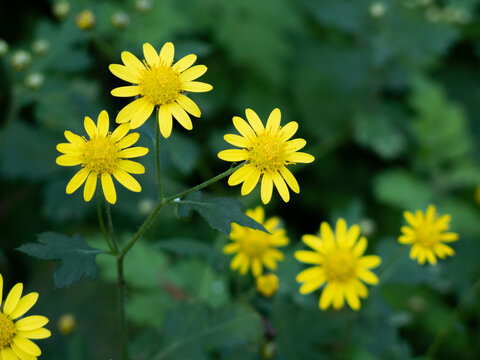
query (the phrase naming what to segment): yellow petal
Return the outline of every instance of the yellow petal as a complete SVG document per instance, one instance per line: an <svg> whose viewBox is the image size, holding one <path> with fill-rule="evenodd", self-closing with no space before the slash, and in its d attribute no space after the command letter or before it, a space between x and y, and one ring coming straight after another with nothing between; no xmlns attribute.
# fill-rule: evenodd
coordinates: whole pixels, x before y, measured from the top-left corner
<svg viewBox="0 0 480 360"><path fill-rule="evenodd" d="M125 171L121 169L117 169L113 174L113 175L118 182L128 189L135 192L139 192L141 191L141 187L137 180Z"/></svg>
<svg viewBox="0 0 480 360"><path fill-rule="evenodd" d="M137 162L132 161L128 160L120 160L119 163L119 167L125 171L130 173L137 174L141 174L145 173L145 169L144 166Z"/></svg>
<svg viewBox="0 0 480 360"><path fill-rule="evenodd" d="M190 81L182 84L181 88L183 91L194 92L207 92L213 89L212 85L206 83L194 81Z"/></svg>
<svg viewBox="0 0 480 360"><path fill-rule="evenodd" d="M137 142L140 136L139 133L131 133L126 136L122 138L118 143L117 141L117 146L119 149L123 149L127 148L131 146Z"/></svg>
<svg viewBox="0 0 480 360"><path fill-rule="evenodd" d="M358 256L362 256L364 253L366 249L368 244L366 239L365 237L361 237L353 249L353 252Z"/></svg>
<svg viewBox="0 0 480 360"><path fill-rule="evenodd" d="M228 134L224 135L224 140L233 145L239 147L248 147L250 143L247 139L241 136L233 134Z"/></svg>
<svg viewBox="0 0 480 360"><path fill-rule="evenodd" d="M47 324L49 320L44 316L32 315L34 316L30 316L21 319L16 322L15 323L15 329L22 331L26 331L33 330L40 328Z"/></svg>
<svg viewBox="0 0 480 360"><path fill-rule="evenodd" d="M140 77L142 74L146 69L144 65L136 56L131 53L127 51L123 51L121 54L121 58L125 66L132 72L134 72L137 77Z"/></svg>
<svg viewBox="0 0 480 360"><path fill-rule="evenodd" d="M320 226L320 232L322 241L327 248L331 248L335 246L335 238L332 230L330 226L327 222L322 222Z"/></svg>
<svg viewBox="0 0 480 360"><path fill-rule="evenodd" d="M287 155L286 160L293 163L310 163L314 161L316 159L311 155L306 153L300 152L295 152Z"/></svg>
<svg viewBox="0 0 480 360"><path fill-rule="evenodd" d="M97 129L95 124L91 118L87 116L85 116L84 121L84 127L86 131L90 138L91 139L95 138L98 136Z"/></svg>
<svg viewBox="0 0 480 360"><path fill-rule="evenodd" d="M367 255L369 256L365 256L360 259L360 263L362 267L370 268L374 268L380 265L381 261L381 259L379 256L373 255Z"/></svg>
<svg viewBox="0 0 480 360"><path fill-rule="evenodd" d="M140 77L137 72L138 71L134 71L130 68L119 64L111 64L110 66L109 64L109 69L114 75L123 80L131 83L138 84L140 79Z"/></svg>
<svg viewBox="0 0 480 360"><path fill-rule="evenodd" d="M153 111L154 111L155 105L146 101L145 101L138 107L136 112L133 115L131 119L130 126L131 129L135 129L139 127L144 124L146 120L150 117Z"/></svg>
<svg viewBox="0 0 480 360"><path fill-rule="evenodd" d="M3 301L3 277L0 273L0 305Z"/></svg>
<svg viewBox="0 0 480 360"><path fill-rule="evenodd" d="M196 105L194 101L182 94L178 94L176 101L179 105L189 113L194 116L196 117L200 117L201 116L201 112L197 105Z"/></svg>
<svg viewBox="0 0 480 360"><path fill-rule="evenodd" d="M284 202L288 202L290 199L288 188L284 180L279 173L275 173L272 177L274 184L278 191Z"/></svg>
<svg viewBox="0 0 480 360"><path fill-rule="evenodd" d="M183 82L188 82L196 79L203 75L207 71L207 67L204 65L196 65L186 70L180 74L180 80Z"/></svg>
<svg viewBox="0 0 480 360"><path fill-rule="evenodd" d="M273 188L273 180L271 175L269 174L263 174L263 176L261 184L261 198L263 203L265 204L269 203L271 199Z"/></svg>
<svg viewBox="0 0 480 360"><path fill-rule="evenodd" d="M78 135L75 134L69 131L65 131L64 134L67 140L71 143L77 146L82 147L85 145L85 139L84 139Z"/></svg>
<svg viewBox="0 0 480 360"><path fill-rule="evenodd" d="M173 62L174 56L174 47L173 43L169 42L168 42L166 43L165 43L160 52L160 60L164 66L171 66Z"/></svg>
<svg viewBox="0 0 480 360"><path fill-rule="evenodd" d="M39 347L33 342L30 340L18 335L16 335L13 340L16 346L17 346L25 352L33 356L39 356L41 355L41 351Z"/></svg>
<svg viewBox="0 0 480 360"><path fill-rule="evenodd" d="M294 255L296 259L300 261L301 262L308 264L321 264L323 261L323 255L320 254L315 252L310 251L300 250L301 251L296 251Z"/></svg>
<svg viewBox="0 0 480 360"><path fill-rule="evenodd" d="M130 121L136 113L140 110L145 107L148 102L144 97L135 100L127 105L117 114L116 121L118 123L124 123Z"/></svg>
<svg viewBox="0 0 480 360"><path fill-rule="evenodd" d="M238 132L245 138L248 139L256 137L255 133L248 123L244 120L238 116L234 116L233 119L233 123Z"/></svg>
<svg viewBox="0 0 480 360"><path fill-rule="evenodd" d="M159 57L156 51L151 44L147 43L143 44L143 49L144 57L147 62L150 66L151 67L157 67L159 64Z"/></svg>
<svg viewBox="0 0 480 360"><path fill-rule="evenodd" d="M247 164L237 170L229 177L228 181L228 185L233 186L237 185L245 180L250 174L255 169Z"/></svg>
<svg viewBox="0 0 480 360"><path fill-rule="evenodd" d="M28 339L43 339L47 338L51 336L51 332L47 329L43 328L38 329L26 331L17 331L17 334Z"/></svg>
<svg viewBox="0 0 480 360"><path fill-rule="evenodd" d="M80 156L68 155L62 155L56 158L56 163L61 166L74 166L82 164L83 161L81 157Z"/></svg>
<svg viewBox="0 0 480 360"><path fill-rule="evenodd" d="M237 243L231 243L224 246L223 251L223 253L229 255L227 254L232 254L238 252L239 248L240 250L240 245Z"/></svg>
<svg viewBox="0 0 480 360"><path fill-rule="evenodd" d="M267 119L266 131L270 133L275 133L279 130L280 126L281 118L281 113L279 109L275 108L270 114L268 120Z"/></svg>
<svg viewBox="0 0 480 360"><path fill-rule="evenodd" d="M107 201L111 204L115 204L117 198L115 189L111 175L107 173L102 173L101 176L101 183L103 191L104 194Z"/></svg>
<svg viewBox="0 0 480 360"><path fill-rule="evenodd" d="M329 307L333 300L337 292L337 285L334 281L333 283L328 283L325 287L320 298L319 305L319 306L321 310L325 310Z"/></svg>
<svg viewBox="0 0 480 360"><path fill-rule="evenodd" d="M35 293L30 293L21 298L18 303L14 311L10 314L9 318L12 319L16 319L23 315L29 310L31 309L36 302L38 298L38 293L34 292Z"/></svg>
<svg viewBox="0 0 480 360"><path fill-rule="evenodd" d="M344 290L345 290L343 285L339 284L337 284L336 291L334 295L333 301L333 305L334 309L338 310L344 306Z"/></svg>
<svg viewBox="0 0 480 360"><path fill-rule="evenodd" d="M117 142L125 136L128 132L130 128L129 124L128 123L124 123L120 125L113 131L113 132L110 138L113 142Z"/></svg>
<svg viewBox="0 0 480 360"><path fill-rule="evenodd" d="M306 234L302 236L302 241L308 246L314 250L321 253L324 249L323 250L323 245L321 240L318 236L307 234Z"/></svg>
<svg viewBox="0 0 480 360"><path fill-rule="evenodd" d="M255 187L258 183L261 173L258 171L251 171L247 177L244 180L241 190L241 195L244 196L250 193Z"/></svg>
<svg viewBox="0 0 480 360"><path fill-rule="evenodd" d="M244 149L228 149L222 151L218 153L218 157L223 160L233 162L246 160L247 154L248 154L246 150Z"/></svg>
<svg viewBox="0 0 480 360"><path fill-rule="evenodd" d="M296 132L298 128L298 123L297 123L293 121L291 122L290 122L280 129L280 137L281 141L286 141L292 137Z"/></svg>
<svg viewBox="0 0 480 360"><path fill-rule="evenodd" d="M79 188L85 181L90 172L90 170L85 169L87 168L83 168L75 174L72 178L67 185L66 190L66 194L71 194Z"/></svg>
<svg viewBox="0 0 480 360"><path fill-rule="evenodd" d="M143 156L148 153L149 149L145 147L132 147L134 148L130 148L124 149L119 152L119 156L123 158L133 158Z"/></svg>
<svg viewBox="0 0 480 360"><path fill-rule="evenodd" d="M251 109L246 109L246 116L248 121L250 125L257 134L258 134L262 133L265 129L262 122L256 113Z"/></svg>
<svg viewBox="0 0 480 360"><path fill-rule="evenodd" d="M21 297L23 289L23 284L21 283L17 283L11 290L6 298L3 310L3 313L8 316L9 315L15 311Z"/></svg>
<svg viewBox="0 0 480 360"><path fill-rule="evenodd" d="M7 347L0 350L0 356L2 360L20 360L10 347Z"/></svg>
<svg viewBox="0 0 480 360"><path fill-rule="evenodd" d="M165 105L161 105L158 111L158 122L160 130L161 133L164 138L168 138L171 134L172 128L172 115L170 109Z"/></svg>
<svg viewBox="0 0 480 360"><path fill-rule="evenodd" d="M28 354L21 349L16 345L13 343L11 343L10 346L11 348L18 357L22 360L37 360L37 357Z"/></svg>
<svg viewBox="0 0 480 360"><path fill-rule="evenodd" d="M191 120L189 116L181 106L176 103L173 103L168 105L172 114L175 118L185 129L190 130L194 127Z"/></svg>
<svg viewBox="0 0 480 360"><path fill-rule="evenodd" d="M318 266L314 266L302 271L297 275L296 280L298 282L312 282L319 281L323 284L326 278L325 273L325 272L322 267Z"/></svg>
<svg viewBox="0 0 480 360"><path fill-rule="evenodd" d="M288 186L292 189L293 192L298 193L300 192L299 185L293 174L285 166L280 169L280 173L286 182Z"/></svg>
<svg viewBox="0 0 480 360"><path fill-rule="evenodd" d="M252 272L255 277L257 277L261 275L262 273L262 266L260 262L257 258L253 258L251 266L252 268Z"/></svg>
<svg viewBox="0 0 480 360"><path fill-rule="evenodd" d="M97 174L92 172L88 175L85 185L84 190L84 199L86 202L90 201L93 196L95 192L97 181Z"/></svg>
<svg viewBox="0 0 480 360"><path fill-rule="evenodd" d="M106 137L107 134L109 129L109 118L108 113L104 110L99 114L97 122L97 133L98 137Z"/></svg>
<svg viewBox="0 0 480 360"><path fill-rule="evenodd" d="M178 61L172 68L176 71L180 72L180 73L184 71L195 63L197 56L193 54L189 54Z"/></svg>
<svg viewBox="0 0 480 360"><path fill-rule="evenodd" d="M306 144L306 140L299 138L288 141L288 142L285 143L286 148L285 149L286 152L294 152L299 150L303 148Z"/></svg>
<svg viewBox="0 0 480 360"><path fill-rule="evenodd" d="M358 277L363 281L369 284L374 285L378 284L378 278L375 274L370 271L366 269L360 269L358 272Z"/></svg>
<svg viewBox="0 0 480 360"><path fill-rule="evenodd" d="M360 301L358 296L353 285L347 285L345 289L345 295L347 302L349 305L353 310L359 310L360 308Z"/></svg>
<svg viewBox="0 0 480 360"><path fill-rule="evenodd" d="M82 150L77 145L69 143L59 143L61 144L57 144L56 149L60 152L64 154L69 155L79 156L82 154Z"/></svg>
<svg viewBox="0 0 480 360"><path fill-rule="evenodd" d="M118 87L111 90L111 94L112 96L121 97L129 97L136 96L140 94L140 87L138 86L124 86L122 87Z"/></svg>
<svg viewBox="0 0 480 360"><path fill-rule="evenodd" d="M346 219L340 218L337 220L335 234L338 243L342 242L343 243L345 239L347 230L347 225L345 220Z"/></svg>

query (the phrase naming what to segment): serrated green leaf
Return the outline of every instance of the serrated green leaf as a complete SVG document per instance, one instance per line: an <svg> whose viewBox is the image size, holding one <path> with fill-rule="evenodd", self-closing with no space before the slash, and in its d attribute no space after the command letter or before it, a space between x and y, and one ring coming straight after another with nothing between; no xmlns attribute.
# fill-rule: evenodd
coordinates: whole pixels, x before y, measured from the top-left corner
<svg viewBox="0 0 480 360"><path fill-rule="evenodd" d="M242 209L243 205L234 199L222 197L212 197L204 198L200 192L196 192L179 201L178 216L181 218L188 216L190 210L196 211L214 228L221 231L227 235L229 235L231 231L231 222L254 229L269 233L262 225L243 213Z"/></svg>
<svg viewBox="0 0 480 360"><path fill-rule="evenodd" d="M96 262L96 257L101 251L88 245L80 235L75 235L71 238L64 235L52 232L45 232L38 236L39 243L30 243L22 245L17 249L27 254L45 260L56 260L61 261L61 265L54 275L55 287L69 287L77 282L85 276L95 280L97 276L98 270Z"/></svg>

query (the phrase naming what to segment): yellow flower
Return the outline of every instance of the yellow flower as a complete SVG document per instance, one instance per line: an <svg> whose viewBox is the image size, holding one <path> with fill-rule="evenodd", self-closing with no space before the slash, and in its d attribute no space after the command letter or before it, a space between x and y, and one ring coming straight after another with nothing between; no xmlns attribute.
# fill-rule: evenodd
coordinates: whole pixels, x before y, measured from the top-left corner
<svg viewBox="0 0 480 360"><path fill-rule="evenodd" d="M245 214L260 223L271 233L269 234L260 230L256 230L233 223L230 238L233 242L225 246L222 251L226 254L236 254L231 263L231 269L236 270L238 269L241 275L245 275L251 266L253 275L256 277L261 276L264 266L271 270L275 270L277 266L276 261L281 261L284 257L283 253L275 248L284 246L288 244L289 240L284 229L278 228L279 219L275 217L265 220L265 216L264 209L260 206L253 210L247 210Z"/></svg>
<svg viewBox="0 0 480 360"><path fill-rule="evenodd" d="M76 24L79 29L83 30L87 30L92 29L95 25L95 17L91 10L84 10L76 16Z"/></svg>
<svg viewBox="0 0 480 360"><path fill-rule="evenodd" d="M86 181L84 189L84 198L87 202L91 200L96 188L97 180L100 176L103 192L107 201L113 205L116 201L116 193L111 175L119 182L128 189L135 192L141 192L141 185L128 173L143 174L146 170L141 164L127 159L142 156L148 153L148 148L142 147L131 147L139 138L139 133L131 133L127 135L129 128L128 124L121 124L113 133L109 133L109 119L107 111L102 111L99 115L96 126L91 118L85 116L84 125L85 129L90 139L88 140L69 131L64 133L69 143L62 143L57 145L57 150L64 154L56 158L56 164L63 166L72 166L81 165L82 169L76 173L67 185L66 193L71 194L75 191Z"/></svg>
<svg viewBox="0 0 480 360"><path fill-rule="evenodd" d="M73 314L67 313L68 314L63 314L58 321L57 325L58 327L59 332L63 335L68 335L75 331L76 325L76 320L74 315Z"/></svg>
<svg viewBox="0 0 480 360"><path fill-rule="evenodd" d="M112 64L108 67L114 75L134 85L115 88L111 92L112 96L122 97L141 96L123 108L117 115L116 122L121 123L131 121L130 126L133 130L142 125L150 116L155 108L158 107L158 120L161 133L166 139L170 136L172 129L172 116L186 129L191 130L193 126L188 113L196 117L200 117L201 113L198 107L193 101L183 94L183 92L206 92L212 89L211 85L203 82L193 81L201 76L207 71L207 67L203 65L198 65L191 67L196 60L196 55L192 54L185 56L173 65L174 53L174 45L168 41L162 48L159 55L149 43L143 44L144 61L142 62L134 55L126 51L122 52L121 57L124 65Z"/></svg>
<svg viewBox="0 0 480 360"><path fill-rule="evenodd" d="M33 307L38 298L38 293L30 293L22 297L23 284L18 282L11 290L3 303L0 313L0 358L6 360L32 360L41 355L41 349L29 339L43 339L51 336L51 332L43 327L49 321L46 317L37 315L24 317L21 317ZM2 301L3 285L3 278L0 274L0 302Z"/></svg>
<svg viewBox="0 0 480 360"><path fill-rule="evenodd" d="M378 283L378 277L369 270L378 266L381 262L380 256L372 255L363 256L367 246L367 239L362 236L359 240L360 230L359 225L353 225L349 230L344 219L340 218L336 224L335 234L328 223L322 222L320 228L320 236L306 234L302 238L303 242L315 251L297 251L294 256L303 263L316 265L297 274L297 281L303 283L300 289L300 294L308 294L326 284L322 292L319 302L320 309L325 310L332 304L334 309L343 308L345 300L352 309L357 310L361 307L359 298L366 298L368 294L367 288L362 282L374 285Z"/></svg>
<svg viewBox="0 0 480 360"><path fill-rule="evenodd" d="M415 214L405 211L404 216L410 226L402 226L401 231L403 233L397 240L402 244L411 244L410 259L418 259L418 263L422 265L427 261L434 266L437 262L436 256L443 260L446 256L454 256L454 250L442 242L452 242L458 240L458 234L449 232L445 232L449 229L450 215L444 215L438 218L436 214L436 209L434 205L430 205L424 215L421 210L417 210Z"/></svg>
<svg viewBox="0 0 480 360"><path fill-rule="evenodd" d="M300 191L298 183L293 175L286 166L297 163L310 163L314 161L314 157L308 153L296 152L306 145L305 139L299 139L288 140L294 135L298 128L297 122L291 122L282 127L280 125L281 113L278 107L271 112L265 128L255 111L246 108L246 115L248 122L239 117L233 117L233 124L241 135L228 134L223 137L229 143L243 149L230 149L219 152L218 157L223 160L232 162L241 161L246 161L245 165L233 173L228 180L229 185L234 186L243 182L241 190L242 195L249 194L255 187L261 178L261 198L263 203L267 204L271 198L274 184L283 200L288 203L290 197L287 185L296 193Z"/></svg>
<svg viewBox="0 0 480 360"><path fill-rule="evenodd" d="M257 291L261 294L266 297L271 297L275 294L278 289L279 285L279 281L278 277L274 274L266 274L268 275L263 275L258 277L256 280L256 285Z"/></svg>

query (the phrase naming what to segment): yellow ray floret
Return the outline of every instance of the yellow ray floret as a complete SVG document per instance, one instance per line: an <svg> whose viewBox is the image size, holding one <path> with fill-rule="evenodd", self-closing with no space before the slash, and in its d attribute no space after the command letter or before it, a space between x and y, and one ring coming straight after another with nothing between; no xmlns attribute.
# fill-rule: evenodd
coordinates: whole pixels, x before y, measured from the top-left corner
<svg viewBox="0 0 480 360"><path fill-rule="evenodd" d="M81 165L81 169L74 176L67 185L66 190L67 195L73 193L84 183L84 200L88 202L93 197L99 177L106 200L113 205L117 198L112 176L121 184L131 191L140 192L142 186L128 173L137 174L143 174L146 170L141 164L127 159L143 156L148 153L148 148L142 147L132 147L139 139L139 133L129 133L129 127L127 123L119 126L113 133L109 133L109 119L107 111L102 111L99 115L96 126L91 118L85 116L84 126L89 138L81 137L69 131L65 131L65 136L69 143L62 143L57 145L57 150L63 154L56 159L57 164L63 166L72 166Z"/></svg>
<svg viewBox="0 0 480 360"><path fill-rule="evenodd" d="M457 241L459 237L457 233L448 232L450 219L450 215L437 216L435 205L430 205L424 215L422 211L418 210L414 214L408 211L404 212L404 216L409 226L402 226L401 230L402 234L397 240L402 244L412 245L410 256L411 259L417 259L419 264L423 265L427 261L434 266L437 262L437 258L444 259L448 256L454 256L454 250L449 246L443 243Z"/></svg>
<svg viewBox="0 0 480 360"><path fill-rule="evenodd" d="M303 283L300 289L300 294L308 294L324 286L319 302L320 309L324 310L332 306L335 310L343 307L346 301L353 310L360 310L360 298L368 297L368 290L364 283L374 285L378 284L378 278L370 269L377 267L381 262L380 256L372 255L363 256L367 246L367 240L364 236L359 238L360 230L359 225L354 225L348 229L344 219L340 218L336 224L335 233L327 222L322 222L320 228L320 236L312 235L304 235L301 240L314 251L296 251L295 256L300 262L315 265L297 274L297 281Z"/></svg>
<svg viewBox="0 0 480 360"><path fill-rule="evenodd" d="M239 270L241 275L245 275L251 267L252 272L255 277L262 275L264 266L271 270L275 270L277 266L276 262L284 259L284 254L275 247L287 246L289 240L284 229L278 227L279 219L274 217L266 220L263 207L257 207L255 210L246 210L246 215L263 225L271 234L258 230L256 230L233 223L230 235L231 242L222 249L225 254L236 254L231 261L231 270Z"/></svg>
<svg viewBox="0 0 480 360"><path fill-rule="evenodd" d="M35 304L38 298L38 293L30 293L22 297L23 287L23 283L18 283L11 289L6 298L0 311L0 359L11 360L36 360L41 354L40 348L30 339L43 339L51 336L50 331L43 327L49 321L46 317L37 315L24 317L24 314L28 312ZM3 278L0 273L0 303L2 303L3 295Z"/></svg>
<svg viewBox="0 0 480 360"><path fill-rule="evenodd" d="M289 201L290 197L288 187L297 194L300 190L297 180L286 166L297 163L310 163L314 161L313 155L297 151L306 146L306 141L301 138L290 140L297 130L299 125L295 122L290 122L284 126L280 126L281 116L281 111L277 108L271 112L265 127L256 113L250 109L246 109L246 117L248 122L239 117L233 117L233 123L240 135L228 134L223 137L226 141L241 149L230 149L219 152L218 157L223 160L232 162L245 161L245 165L236 171L229 177L228 184L234 186L243 182L241 190L242 195L249 194L255 187L261 180L261 200L266 205L271 199L274 184L285 203Z"/></svg>
<svg viewBox="0 0 480 360"><path fill-rule="evenodd" d="M158 109L158 124L162 135L166 138L170 136L172 129L172 118L176 119L185 129L191 130L193 126L189 114L200 118L201 112L197 105L184 94L188 92L206 92L212 90L212 86L206 83L195 81L207 71L207 67L203 65L192 66L196 60L196 55L191 54L184 57L174 64L174 46L171 42L167 42L158 54L151 44L145 42L143 46L144 62L140 61L136 56L126 51L122 52L121 58L124 65L112 64L108 67L114 75L132 84L128 86L119 87L112 90L111 95L119 97L139 97L117 113L116 123L130 122L131 129L139 128L150 116L156 107Z"/></svg>

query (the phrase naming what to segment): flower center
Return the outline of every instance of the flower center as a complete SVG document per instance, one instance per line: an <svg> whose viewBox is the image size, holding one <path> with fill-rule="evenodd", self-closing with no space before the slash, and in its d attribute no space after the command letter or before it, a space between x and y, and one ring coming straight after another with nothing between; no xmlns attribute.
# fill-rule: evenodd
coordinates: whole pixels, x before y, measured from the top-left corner
<svg viewBox="0 0 480 360"><path fill-rule="evenodd" d="M118 154L119 150L111 140L109 136L108 137L91 139L86 143L83 155L83 161L82 166L93 172L98 174L105 173L114 173L112 172L118 168L119 156Z"/></svg>
<svg viewBox="0 0 480 360"><path fill-rule="evenodd" d="M323 267L327 277L327 281L335 281L343 283L349 282L348 281L353 278L356 278L356 272L358 260L356 256L347 250L337 249L332 252L324 257Z"/></svg>
<svg viewBox="0 0 480 360"><path fill-rule="evenodd" d="M247 160L259 170L263 173L270 172L275 172L281 169L286 164L285 155L285 144L279 138L264 134L258 136L254 141L253 145L247 149L248 151L248 156Z"/></svg>
<svg viewBox="0 0 480 360"><path fill-rule="evenodd" d="M257 257L263 255L269 246L269 242L266 238L264 234L263 234L258 230L251 230L245 236L242 242L243 249L245 253L252 257Z"/></svg>
<svg viewBox="0 0 480 360"><path fill-rule="evenodd" d="M160 66L158 67L147 67L147 69L144 73L139 83L140 91L141 95L145 97L149 102L155 105L162 105L171 103L175 101L181 91L181 83L179 73L175 71L170 67Z"/></svg>
<svg viewBox="0 0 480 360"><path fill-rule="evenodd" d="M417 228L416 229L416 234L417 242L423 246L423 247L430 248L434 247L439 241L440 240L439 231L429 224L423 224L423 225Z"/></svg>
<svg viewBox="0 0 480 360"><path fill-rule="evenodd" d="M7 347L12 343L15 331L15 327L13 322L9 319L1 312L0 313L0 349Z"/></svg>

